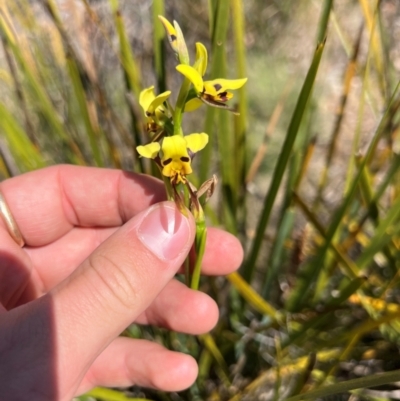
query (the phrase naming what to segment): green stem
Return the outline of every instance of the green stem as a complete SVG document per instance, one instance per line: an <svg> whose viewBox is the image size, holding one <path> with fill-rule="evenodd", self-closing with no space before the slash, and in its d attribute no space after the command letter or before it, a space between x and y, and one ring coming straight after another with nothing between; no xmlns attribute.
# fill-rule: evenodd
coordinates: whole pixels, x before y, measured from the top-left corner
<svg viewBox="0 0 400 401"><path fill-rule="evenodd" d="M168 201L169 200L172 201L174 200L173 191L171 184L168 178L162 174L161 174L165 187L166 192Z"/></svg>
<svg viewBox="0 0 400 401"><path fill-rule="evenodd" d="M207 234L207 229L204 220L196 222L196 232L195 243L196 259L194 267L193 272L191 283L191 289L197 290L199 286L201 271L201 267L204 254L205 250Z"/></svg>
<svg viewBox="0 0 400 401"><path fill-rule="evenodd" d="M183 136L182 127L181 129L183 113L187 96L189 91L191 82L186 78L185 78L180 89L180 90L176 104L174 114L174 135L179 135Z"/></svg>

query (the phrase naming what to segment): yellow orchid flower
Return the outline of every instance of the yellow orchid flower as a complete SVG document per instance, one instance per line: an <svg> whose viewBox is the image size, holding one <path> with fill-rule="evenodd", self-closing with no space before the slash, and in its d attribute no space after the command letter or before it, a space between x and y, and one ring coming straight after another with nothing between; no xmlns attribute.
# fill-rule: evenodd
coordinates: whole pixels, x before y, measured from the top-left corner
<svg viewBox="0 0 400 401"><path fill-rule="evenodd" d="M164 17L160 15L158 17L162 23L164 27L171 47L176 54L178 54L177 33L175 27Z"/></svg>
<svg viewBox="0 0 400 401"><path fill-rule="evenodd" d="M163 175L170 178L172 184L186 183L187 181L185 177L192 173L191 162L193 155L204 148L208 142L208 135L204 133L196 133L185 136L176 135L168 137L164 137L161 144L154 142L143 146L139 146L136 148L139 154L143 157L154 159L159 157ZM161 157L159 155L161 149Z"/></svg>
<svg viewBox="0 0 400 401"><path fill-rule="evenodd" d="M217 79L209 81L204 81L202 77L204 76L207 66L207 49L200 43L196 43L196 61L193 67L188 65L181 64L176 67L177 70L190 80L193 85L197 95L200 100L212 106L230 109L225 103L232 98L233 94L227 90L233 90L241 88L246 82L248 78L230 80L226 79ZM200 105L197 99L195 98L188 101L185 107L185 111L192 111Z"/></svg>
<svg viewBox="0 0 400 401"><path fill-rule="evenodd" d="M148 129L153 130L154 123L157 126L163 126L167 118L166 114L166 110L163 104L168 98L172 91L167 91L160 94L156 96L154 92L154 86L152 86L143 90L142 90L139 96L139 102L141 106L144 111L148 125Z"/></svg>
<svg viewBox="0 0 400 401"><path fill-rule="evenodd" d="M189 64L189 55L183 34L179 25L176 21L173 21L173 25L165 18L160 15L158 17L162 23L164 27L171 47L175 53L180 63Z"/></svg>

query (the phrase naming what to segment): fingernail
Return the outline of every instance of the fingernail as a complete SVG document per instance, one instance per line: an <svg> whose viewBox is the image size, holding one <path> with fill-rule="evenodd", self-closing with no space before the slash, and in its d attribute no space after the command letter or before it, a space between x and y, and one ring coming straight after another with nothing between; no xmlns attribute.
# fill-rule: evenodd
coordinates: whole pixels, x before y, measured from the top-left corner
<svg viewBox="0 0 400 401"><path fill-rule="evenodd" d="M142 242L154 255L163 260L171 261L178 257L182 252L187 251L190 234L190 228L188 219L174 207L161 203L152 207L143 219L138 228L138 237Z"/></svg>

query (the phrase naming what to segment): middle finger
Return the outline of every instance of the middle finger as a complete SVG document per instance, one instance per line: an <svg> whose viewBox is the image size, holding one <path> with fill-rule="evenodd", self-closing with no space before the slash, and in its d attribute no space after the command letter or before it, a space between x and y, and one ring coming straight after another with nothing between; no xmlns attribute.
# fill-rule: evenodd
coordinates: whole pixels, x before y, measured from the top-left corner
<svg viewBox="0 0 400 401"><path fill-rule="evenodd" d="M45 293L70 275L75 268L81 263L106 239L118 229L116 227L110 228L89 228L75 227L62 237L51 244L42 247L24 248L30 257L34 268L41 279ZM208 231L205 254L202 265L202 273L209 275L223 275L228 274L236 270L242 261L243 253L240 243L235 237L225 231L210 227Z"/></svg>
<svg viewBox="0 0 400 401"><path fill-rule="evenodd" d="M208 332L215 326L218 320L219 313L217 305L214 300L205 293L191 289L177 280L173 279L164 288L154 300L148 309L134 321L139 324L154 325L162 327L179 332L196 335Z"/></svg>

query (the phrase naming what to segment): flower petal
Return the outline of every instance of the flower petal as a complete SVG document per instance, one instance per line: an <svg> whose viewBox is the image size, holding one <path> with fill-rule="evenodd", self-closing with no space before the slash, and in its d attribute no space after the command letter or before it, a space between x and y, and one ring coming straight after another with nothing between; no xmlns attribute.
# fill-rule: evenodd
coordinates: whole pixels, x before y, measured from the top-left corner
<svg viewBox="0 0 400 401"><path fill-rule="evenodd" d="M166 91L156 96L153 100L149 106L147 110L148 113L153 114L156 109L163 104L166 99L170 96L171 92L172 91Z"/></svg>
<svg viewBox="0 0 400 401"><path fill-rule="evenodd" d="M190 164L190 160L189 162L182 162L182 161L178 159L170 160L172 159L167 159L168 164L164 165L163 164L162 174L167 177L176 177L176 183L183 182L182 176L188 175L192 173L192 169Z"/></svg>
<svg viewBox="0 0 400 401"><path fill-rule="evenodd" d="M200 99L196 97L186 102L185 105L184 112L189 112L197 110L203 103Z"/></svg>
<svg viewBox="0 0 400 401"><path fill-rule="evenodd" d="M207 68L208 58L207 50L203 44L197 41L196 46L196 61L194 65L194 68L199 72L202 77L205 73Z"/></svg>
<svg viewBox="0 0 400 401"><path fill-rule="evenodd" d="M179 25L176 21L173 21L176 33L177 39L177 50L179 61L180 63L185 64L189 64L190 60L189 58L189 54L183 34L181 29Z"/></svg>
<svg viewBox="0 0 400 401"><path fill-rule="evenodd" d="M178 54L177 33L174 27L167 19L160 15L158 17L164 26L169 42L171 46L171 47L176 54Z"/></svg>
<svg viewBox="0 0 400 401"><path fill-rule="evenodd" d="M207 144L209 139L207 134L205 133L196 133L185 136L184 137L186 144L187 148L191 150L194 154L195 153L203 149Z"/></svg>
<svg viewBox="0 0 400 401"><path fill-rule="evenodd" d="M180 156L187 157L188 155L186 143L183 136L177 135L172 136L164 138L161 146L163 154L162 161L170 158L182 157Z"/></svg>
<svg viewBox="0 0 400 401"><path fill-rule="evenodd" d="M184 75L187 78L192 82L197 93L201 93L202 92L204 87L203 82L203 80L199 72L194 68L188 65L181 64L176 67L177 71Z"/></svg>
<svg viewBox="0 0 400 401"><path fill-rule="evenodd" d="M226 79L217 79L210 81L205 81L204 84L205 92L213 96L214 96L229 89L233 90L241 88L246 82L248 78L243 78L241 79L230 80Z"/></svg>
<svg viewBox="0 0 400 401"><path fill-rule="evenodd" d="M164 138L162 143L162 147L163 155L161 161L163 168L162 173L164 176L171 177L176 183L183 182L182 176L184 176L192 173L192 169L190 163L191 161L188 152L186 142L183 136L175 135L173 136Z"/></svg>
<svg viewBox="0 0 400 401"><path fill-rule="evenodd" d="M153 101L155 98L154 90L154 86L152 86L150 87L145 89L140 92L139 98L139 102L145 113L146 113L150 105Z"/></svg>
<svg viewBox="0 0 400 401"><path fill-rule="evenodd" d="M137 147L136 149L137 151L142 157L154 159L158 154L160 150L160 144L157 142L152 142L152 143L142 146L142 145Z"/></svg>

